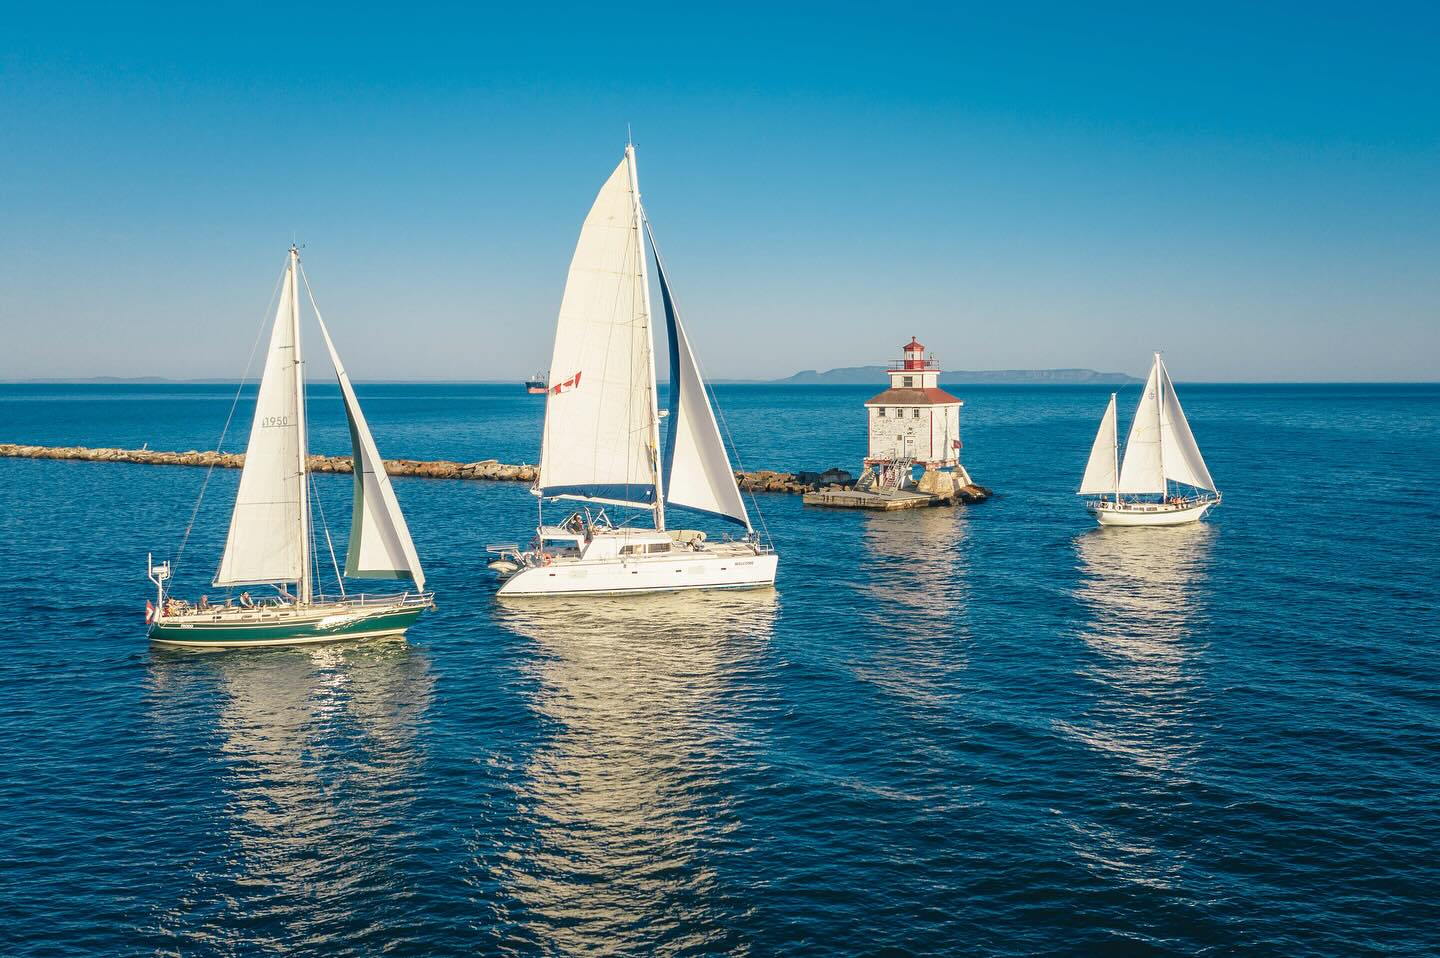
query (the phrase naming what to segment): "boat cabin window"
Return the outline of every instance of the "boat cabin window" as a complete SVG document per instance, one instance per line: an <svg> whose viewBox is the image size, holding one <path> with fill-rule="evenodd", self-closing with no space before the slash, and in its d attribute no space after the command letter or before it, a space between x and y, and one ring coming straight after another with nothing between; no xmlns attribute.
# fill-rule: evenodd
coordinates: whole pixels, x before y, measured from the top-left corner
<svg viewBox="0 0 1440 958"><path fill-rule="evenodd" d="M575 540L566 538L544 539L542 545L542 551L555 555L571 555L578 556L580 552L578 544Z"/></svg>
<svg viewBox="0 0 1440 958"><path fill-rule="evenodd" d="M640 543L621 546L620 555L636 555L665 553L670 551L671 543Z"/></svg>

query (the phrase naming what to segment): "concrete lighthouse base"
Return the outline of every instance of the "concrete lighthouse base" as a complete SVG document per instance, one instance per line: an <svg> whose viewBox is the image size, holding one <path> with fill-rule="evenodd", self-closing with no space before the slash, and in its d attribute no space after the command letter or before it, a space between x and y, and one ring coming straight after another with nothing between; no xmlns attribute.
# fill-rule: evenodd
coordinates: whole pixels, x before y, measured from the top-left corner
<svg viewBox="0 0 1440 958"><path fill-rule="evenodd" d="M916 491L945 498L955 498L962 489L975 485L963 466L956 465L952 470L926 469L916 485Z"/></svg>
<svg viewBox="0 0 1440 958"><path fill-rule="evenodd" d="M902 489L861 488L862 483L853 488L834 487L805 493L802 499L805 505L834 508L854 508L887 511L982 502L993 494L990 489L974 484L964 467L957 466L952 470L927 469L915 486Z"/></svg>

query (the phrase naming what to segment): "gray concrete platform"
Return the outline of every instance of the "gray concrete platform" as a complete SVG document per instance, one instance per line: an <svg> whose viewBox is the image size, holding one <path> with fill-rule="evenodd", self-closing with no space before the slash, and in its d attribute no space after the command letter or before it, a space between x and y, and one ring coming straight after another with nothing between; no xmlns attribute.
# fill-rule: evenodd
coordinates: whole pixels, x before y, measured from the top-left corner
<svg viewBox="0 0 1440 958"><path fill-rule="evenodd" d="M948 504L940 497L924 493L901 491L878 493L848 489L811 491L804 494L802 503L809 505L836 508L856 508L887 511L927 507Z"/></svg>

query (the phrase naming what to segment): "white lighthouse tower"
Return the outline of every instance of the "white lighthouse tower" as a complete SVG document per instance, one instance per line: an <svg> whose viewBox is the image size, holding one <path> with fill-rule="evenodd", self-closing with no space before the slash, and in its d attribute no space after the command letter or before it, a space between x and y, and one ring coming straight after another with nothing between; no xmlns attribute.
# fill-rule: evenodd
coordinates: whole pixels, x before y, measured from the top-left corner
<svg viewBox="0 0 1440 958"><path fill-rule="evenodd" d="M865 403L868 421L868 450L859 487L878 491L908 489L945 496L952 495L957 488L970 484L970 479L960 462L960 413L963 402L938 386L939 366L932 356L926 357L924 347L914 336L903 348L903 359L888 368L889 387ZM925 470L917 485L913 475L915 466L923 466Z"/></svg>

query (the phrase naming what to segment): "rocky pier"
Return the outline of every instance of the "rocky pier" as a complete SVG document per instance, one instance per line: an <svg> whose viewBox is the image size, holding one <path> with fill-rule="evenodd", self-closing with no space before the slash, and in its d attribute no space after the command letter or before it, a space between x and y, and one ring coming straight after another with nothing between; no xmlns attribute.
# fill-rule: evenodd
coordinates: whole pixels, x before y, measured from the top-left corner
<svg viewBox="0 0 1440 958"><path fill-rule="evenodd" d="M242 468L245 458L243 454L208 451L173 451L65 446L61 447L0 443L0 457L199 467ZM394 459L385 461L386 472L392 476L453 480L533 482L538 468L530 464L507 464L491 459L469 462ZM763 470L735 472L740 487L746 491L799 494L821 491L839 491L853 486L854 482L849 473L837 468L822 472L788 472ZM310 470L319 473L351 473L353 468L351 457L312 455L309 460Z"/></svg>

